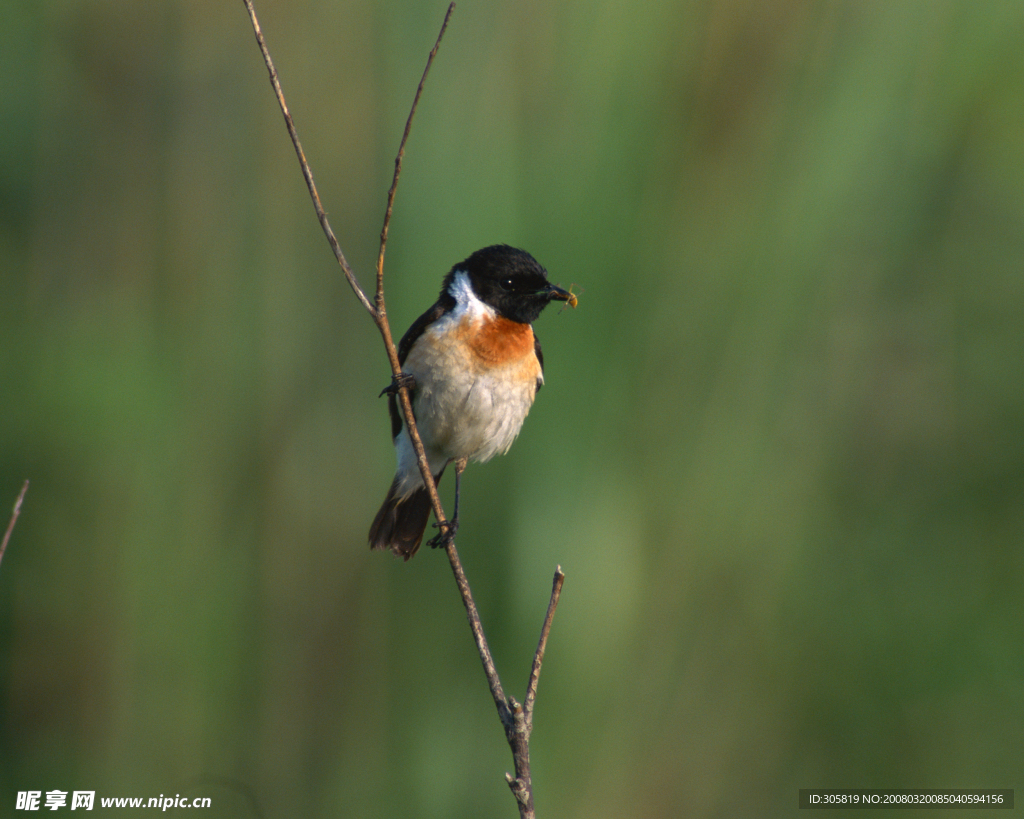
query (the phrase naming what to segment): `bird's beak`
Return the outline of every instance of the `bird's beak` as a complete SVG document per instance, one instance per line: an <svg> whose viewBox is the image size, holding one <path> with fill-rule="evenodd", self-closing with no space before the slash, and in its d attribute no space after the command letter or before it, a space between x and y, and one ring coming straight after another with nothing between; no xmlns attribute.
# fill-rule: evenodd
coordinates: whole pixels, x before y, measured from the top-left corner
<svg viewBox="0 0 1024 819"><path fill-rule="evenodd" d="M578 301L577 296L572 293L550 283L547 289L547 295L550 300L557 300L566 302L569 307L576 308Z"/></svg>

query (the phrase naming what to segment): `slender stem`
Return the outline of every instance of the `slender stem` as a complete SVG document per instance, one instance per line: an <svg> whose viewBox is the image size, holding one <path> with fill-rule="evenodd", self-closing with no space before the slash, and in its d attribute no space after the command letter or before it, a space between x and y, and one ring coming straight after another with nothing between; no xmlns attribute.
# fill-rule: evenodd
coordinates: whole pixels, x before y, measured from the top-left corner
<svg viewBox="0 0 1024 819"><path fill-rule="evenodd" d="M521 819L534 819L533 797L529 758L529 740L541 664L564 577L559 566L556 570L552 593L529 677L525 706L505 695L485 636L477 607L454 543L448 542L446 550L495 704L513 755L516 775L506 774L506 778L517 801ZM377 264L375 297L372 304L358 283L331 229L322 205L253 7L252 0L243 0L247 10L305 180L320 224L351 287L376 324L381 334L393 374L397 378L401 371L386 312L383 288L383 265L389 227L406 144L416 109L428 74L455 6L454 2L450 3L435 44L430 53L413 101L395 162L395 171L388 195ZM400 387L398 400L437 522L443 527L446 519L416 424L407 387ZM28 485L26 481L0 551L1 558Z"/></svg>
<svg viewBox="0 0 1024 819"><path fill-rule="evenodd" d="M0 561L1 563L15 525L20 514L22 503L29 485L29 480L25 480L21 490L14 505L12 515L3 538L0 542Z"/></svg>
<svg viewBox="0 0 1024 819"><path fill-rule="evenodd" d="M559 601L562 587L565 577L560 566L557 565L554 576L551 596L543 624L539 643L535 653L527 688L527 693L524 705L527 732L532 731L533 713L542 662L555 611Z"/></svg>
<svg viewBox="0 0 1024 819"><path fill-rule="evenodd" d="M359 300L371 315L375 317L375 310L360 286L330 226L320 200L313 178L298 137L296 129L282 91L277 73L267 47L251 0L243 0L249 14L256 38L269 73L270 81L283 114L288 131L295 150L321 226L348 282Z"/></svg>
<svg viewBox="0 0 1024 819"><path fill-rule="evenodd" d="M395 161L395 169L391 186L388 192L385 217L380 238L380 247L376 270L376 284L375 303L379 311L384 312L383 271L385 251L390 221L392 214L395 195L401 171L405 148L411 129L413 119L429 72L455 7L455 2L450 2L437 38L428 58L411 106Z"/></svg>
<svg viewBox="0 0 1024 819"><path fill-rule="evenodd" d="M428 56L427 61L413 100L395 161L395 170L387 198L386 212L381 232L377 267L374 317L380 329L394 377L397 379L402 370L388 324L383 287L383 265L390 222L406 144L425 82L456 4L450 2L435 43ZM443 527L447 520L415 420L408 388L403 386L399 390L397 398L437 522Z"/></svg>
<svg viewBox="0 0 1024 819"><path fill-rule="evenodd" d="M493 658L483 632L482 623L454 542L450 542L446 547L446 552L467 613L468 619L489 686L502 723L506 725L508 718L508 705Z"/></svg>
<svg viewBox="0 0 1024 819"><path fill-rule="evenodd" d="M513 697L508 700L508 721L503 720L515 767L515 775L506 774L506 780L518 804L521 819L535 819L529 752L529 742L533 727L533 714L540 671L555 611L558 604L565 576L559 565L555 572L551 596L542 627L540 640L535 654L528 683L525 703L521 706Z"/></svg>
<svg viewBox="0 0 1024 819"><path fill-rule="evenodd" d="M396 171L389 194L384 226L382 230L379 263L377 308L366 296L349 265L331 228L317 191L310 168L302 148L275 69L251 0L243 0L249 15L256 39L269 73L271 83L279 104L320 224L352 290L371 316L381 335L394 377L400 374L400 364L386 315L382 289L382 266L387 233L401 164L400 160L427 72L437 52L439 44L455 4L450 4L437 41L431 52L407 122L396 165ZM423 478L438 522L444 525L446 518L415 422L407 389L403 388L399 390L398 399Z"/></svg>

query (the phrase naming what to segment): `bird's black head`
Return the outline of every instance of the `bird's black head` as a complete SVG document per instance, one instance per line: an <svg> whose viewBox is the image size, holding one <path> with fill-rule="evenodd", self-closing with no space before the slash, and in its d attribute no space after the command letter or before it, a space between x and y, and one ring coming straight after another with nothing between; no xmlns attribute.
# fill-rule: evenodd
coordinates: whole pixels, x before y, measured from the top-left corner
<svg viewBox="0 0 1024 819"><path fill-rule="evenodd" d="M495 245L477 251L464 261L454 266L444 281L443 294L447 293L457 273L461 271L467 274L474 293L483 302L494 309L501 316L520 323L532 323L552 300L575 302L575 297L566 291L548 282L545 270L530 254L507 245Z"/></svg>

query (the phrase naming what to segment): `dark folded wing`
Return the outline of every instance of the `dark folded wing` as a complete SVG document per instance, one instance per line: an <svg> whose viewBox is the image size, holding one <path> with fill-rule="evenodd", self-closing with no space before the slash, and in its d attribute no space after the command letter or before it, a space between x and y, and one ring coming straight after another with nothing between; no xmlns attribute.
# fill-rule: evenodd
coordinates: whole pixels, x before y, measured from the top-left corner
<svg viewBox="0 0 1024 819"><path fill-rule="evenodd" d="M443 298L439 299L430 309L417 318L400 340L397 351L400 365L404 363L415 342L420 338L427 327L439 318L454 305L454 299L449 296L447 300ZM397 437L402 428L402 417L395 395L389 395L388 403L393 439Z"/></svg>

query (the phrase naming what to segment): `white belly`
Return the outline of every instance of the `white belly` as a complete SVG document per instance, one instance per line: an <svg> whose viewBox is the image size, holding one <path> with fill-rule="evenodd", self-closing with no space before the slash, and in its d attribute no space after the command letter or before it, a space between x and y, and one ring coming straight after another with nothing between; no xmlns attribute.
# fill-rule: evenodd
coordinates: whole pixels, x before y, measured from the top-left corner
<svg viewBox="0 0 1024 819"><path fill-rule="evenodd" d="M513 373L504 372L495 374L467 374L462 377L433 383L426 387L420 381L414 408L418 425L425 447L449 459L465 458L482 462L507 451L518 434L535 397L536 381L513 378Z"/></svg>
<svg viewBox="0 0 1024 819"><path fill-rule="evenodd" d="M482 462L507 451L518 434L535 397L541 374L540 366L531 346L527 354L499 366L483 368L480 360L464 345L454 342L445 344L445 338L457 339L458 333L444 332L445 328L428 328L424 335L433 335L429 342L415 344L403 365L403 371L410 373L416 380L414 408L418 428L432 470L435 474L449 461L462 458ZM402 495L420 486L422 482L410 441L404 426L396 442L399 475L404 475Z"/></svg>

